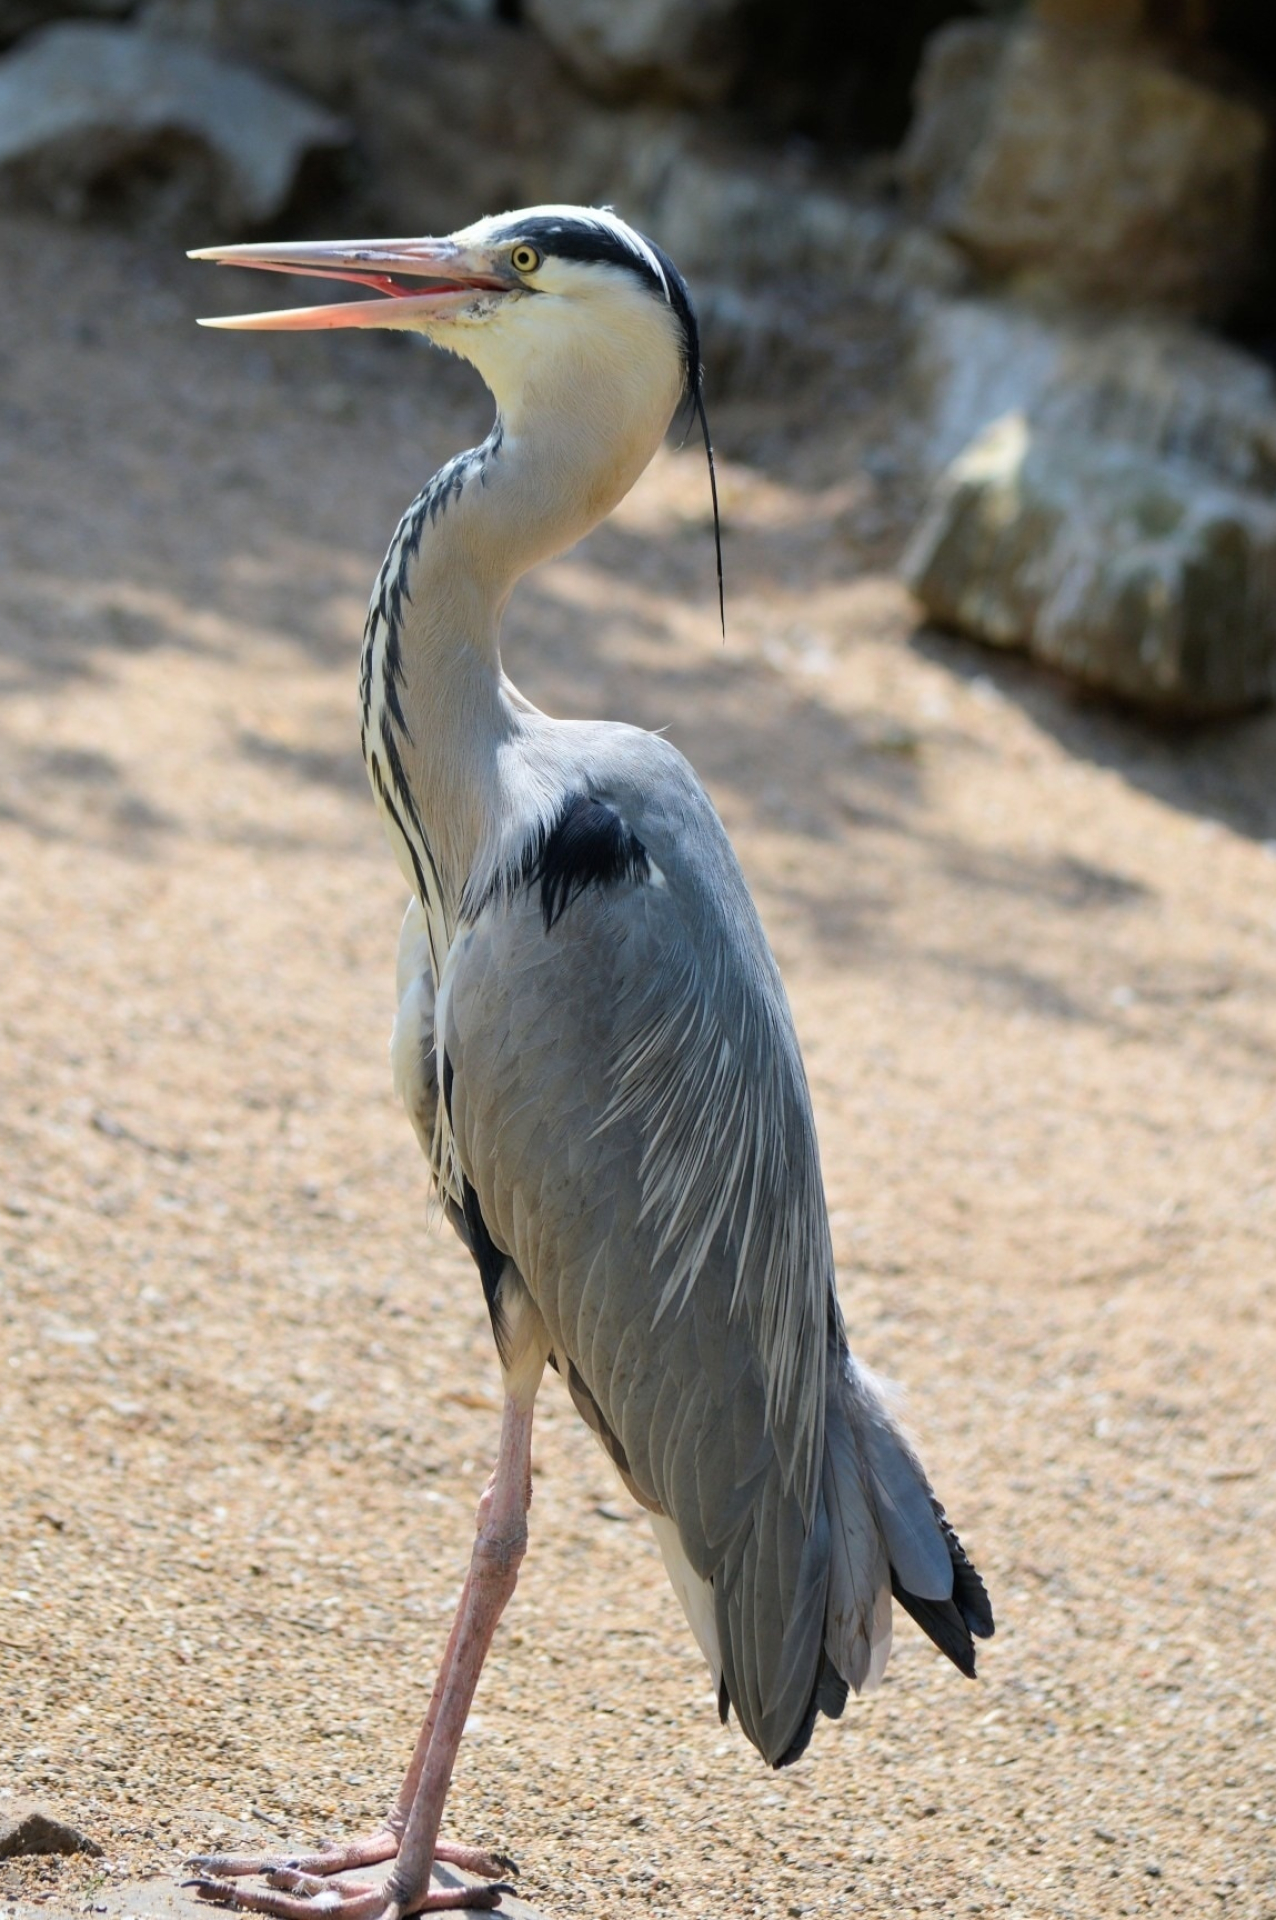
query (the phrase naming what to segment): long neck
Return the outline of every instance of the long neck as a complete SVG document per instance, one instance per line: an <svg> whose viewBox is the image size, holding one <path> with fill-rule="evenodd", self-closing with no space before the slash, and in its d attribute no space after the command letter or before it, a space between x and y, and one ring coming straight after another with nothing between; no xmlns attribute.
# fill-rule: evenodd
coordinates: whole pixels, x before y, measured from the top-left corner
<svg viewBox="0 0 1276 1920"><path fill-rule="evenodd" d="M516 579L536 562L570 546L610 511L644 470L665 431L676 395L665 389L646 397L635 380L627 391L581 391L577 380L570 394L533 393L529 403L506 406L484 445L449 462L431 481L401 523L379 579L368 621L363 668L365 757L397 857L411 885L442 903L422 902L442 919L449 939L460 894L481 851L499 842L511 808L534 822L556 803L551 767L541 771L516 749L535 713L502 676L499 648L500 619Z"/></svg>

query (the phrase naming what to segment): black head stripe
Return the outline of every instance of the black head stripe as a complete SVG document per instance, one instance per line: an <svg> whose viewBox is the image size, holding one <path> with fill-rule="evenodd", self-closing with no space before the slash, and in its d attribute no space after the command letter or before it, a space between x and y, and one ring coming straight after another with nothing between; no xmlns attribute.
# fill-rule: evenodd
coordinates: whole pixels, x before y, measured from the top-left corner
<svg viewBox="0 0 1276 1920"><path fill-rule="evenodd" d="M685 386L688 396L693 398L701 392L703 374L697 318L686 283L668 255L653 242L648 241L659 262L666 279L669 304L679 323L683 344Z"/></svg>
<svg viewBox="0 0 1276 1920"><path fill-rule="evenodd" d="M511 222L492 237L498 241L526 241L546 255L579 262L605 264L632 273L650 293L666 301L679 324L682 341L685 386L689 397L694 396L700 385L701 369L698 324L686 283L668 255L655 243L644 238L646 245L659 267L617 227L604 220L572 219L563 215L542 214Z"/></svg>

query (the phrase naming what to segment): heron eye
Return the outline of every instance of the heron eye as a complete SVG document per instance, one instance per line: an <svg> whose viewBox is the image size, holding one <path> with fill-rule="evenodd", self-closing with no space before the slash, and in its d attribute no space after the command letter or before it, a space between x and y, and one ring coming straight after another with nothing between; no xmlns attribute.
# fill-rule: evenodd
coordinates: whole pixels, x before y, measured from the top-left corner
<svg viewBox="0 0 1276 1920"><path fill-rule="evenodd" d="M514 246L510 257L512 266L520 273L527 274L535 271L541 265L541 256L532 246L525 244Z"/></svg>

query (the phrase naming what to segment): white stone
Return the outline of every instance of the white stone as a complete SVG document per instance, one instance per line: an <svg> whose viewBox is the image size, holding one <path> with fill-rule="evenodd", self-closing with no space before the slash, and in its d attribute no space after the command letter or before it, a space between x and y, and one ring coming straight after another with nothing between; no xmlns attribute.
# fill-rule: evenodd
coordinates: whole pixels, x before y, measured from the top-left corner
<svg viewBox="0 0 1276 1920"><path fill-rule="evenodd" d="M75 216L89 208L105 181L128 193L130 170L160 178L160 204L170 213L205 205L224 233L260 225L283 211L308 153L342 144L348 136L339 120L289 91L211 53L125 27L76 22L55 26L24 41L0 65L0 193L13 200L31 200Z"/></svg>
<svg viewBox="0 0 1276 1920"><path fill-rule="evenodd" d="M933 618L998 646L1019 647L1082 682L1146 706L1193 716L1238 711L1276 697L1276 502L1208 478L1197 466L1132 447L1030 425L1022 414L1010 414L987 429L947 473L902 559L903 576Z"/></svg>
<svg viewBox="0 0 1276 1920"><path fill-rule="evenodd" d="M910 362L911 394L925 421L926 466L936 475L994 420L1010 411L1022 412L1036 426L1075 436L1090 436L1195 464L1208 476L1276 495L1276 383L1268 366L1242 351L1180 322L1132 317L1109 321L1092 314L1044 313L1006 301L967 299L934 303L918 318Z"/></svg>

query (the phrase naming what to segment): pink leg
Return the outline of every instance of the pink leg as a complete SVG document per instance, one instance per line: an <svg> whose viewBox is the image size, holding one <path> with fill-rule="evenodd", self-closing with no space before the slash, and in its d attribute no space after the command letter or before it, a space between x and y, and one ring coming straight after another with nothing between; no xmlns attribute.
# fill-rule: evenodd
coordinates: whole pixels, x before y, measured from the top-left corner
<svg viewBox="0 0 1276 1920"><path fill-rule="evenodd" d="M469 1709L497 1623L513 1591L527 1540L526 1516L531 1496L530 1467L531 1410L523 1411L506 1398L497 1465L479 1504L478 1538L430 1703L394 1808L382 1831L365 1839L307 1854L267 1856L211 1855L190 1861L198 1876L187 1883L202 1899L287 1920L315 1920L318 1913L338 1915L338 1920L399 1920L408 1914L458 1907L493 1907L499 1898L500 1886L430 1892L430 1870L436 1859L492 1879L513 1868L506 1858L438 1839L438 1826ZM330 1876L393 1859L397 1862L384 1888L332 1881ZM247 1875L262 1875L274 1891L241 1888L232 1882Z"/></svg>
<svg viewBox="0 0 1276 1920"><path fill-rule="evenodd" d="M429 1746L440 1702L452 1664L461 1621L466 1609L471 1576L468 1571L462 1594L436 1678L434 1689L396 1802L382 1829L371 1835L342 1844L324 1843L310 1854L296 1851L278 1855L204 1855L187 1863L198 1870L202 1880L189 1883L200 1888L205 1877L228 1878L267 1875L276 1885L284 1873L326 1877L383 1863L397 1856ZM439 1838L435 1850L435 1859L493 1880L517 1870L511 1858Z"/></svg>
<svg viewBox="0 0 1276 1920"><path fill-rule="evenodd" d="M497 1624L513 1592L527 1541L527 1515L531 1497L530 1465L532 1412L505 1398L497 1465L479 1506L477 1538L450 1645L452 1657L434 1708L434 1724L414 1786L403 1840L387 1885L386 1920L413 1913L428 1890L442 1811L468 1713Z"/></svg>

